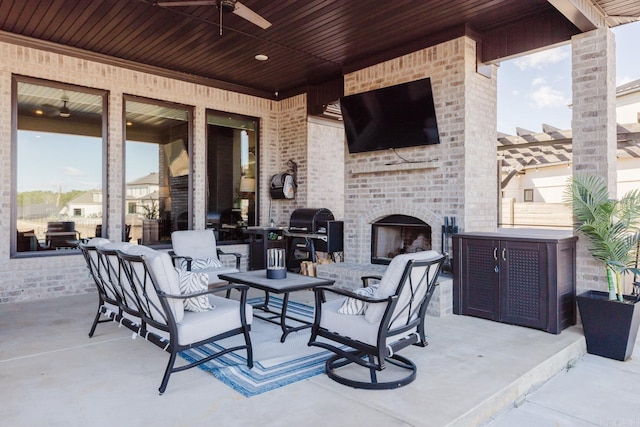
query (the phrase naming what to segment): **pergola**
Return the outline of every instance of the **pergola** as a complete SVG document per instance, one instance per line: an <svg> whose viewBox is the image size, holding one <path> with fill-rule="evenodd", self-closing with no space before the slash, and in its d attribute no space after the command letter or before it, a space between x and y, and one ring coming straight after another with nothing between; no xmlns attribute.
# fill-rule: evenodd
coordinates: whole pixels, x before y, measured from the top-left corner
<svg viewBox="0 0 640 427"><path fill-rule="evenodd" d="M505 188L509 181L526 167L546 166L571 163L572 155L572 145L573 133L571 129L561 130L547 124L542 124L543 132L535 133L521 128L517 128L517 135L498 134L498 154L501 168L507 175L502 179L501 188ZM640 158L640 124L636 123L617 124L617 158Z"/></svg>

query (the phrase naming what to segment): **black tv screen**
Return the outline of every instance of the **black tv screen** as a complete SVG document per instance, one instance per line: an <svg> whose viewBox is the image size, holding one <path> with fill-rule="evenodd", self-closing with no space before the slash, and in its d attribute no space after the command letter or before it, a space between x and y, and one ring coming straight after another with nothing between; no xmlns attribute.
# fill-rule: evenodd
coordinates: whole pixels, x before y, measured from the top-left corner
<svg viewBox="0 0 640 427"><path fill-rule="evenodd" d="M349 152L354 153L424 145L440 143L430 78L419 80L362 93L341 97L340 103Z"/></svg>

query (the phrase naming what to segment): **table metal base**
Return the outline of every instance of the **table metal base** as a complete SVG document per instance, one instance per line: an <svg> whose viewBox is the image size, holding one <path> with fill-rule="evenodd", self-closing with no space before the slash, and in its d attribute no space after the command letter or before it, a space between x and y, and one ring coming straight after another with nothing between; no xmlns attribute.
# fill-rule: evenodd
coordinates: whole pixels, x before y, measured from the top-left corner
<svg viewBox="0 0 640 427"><path fill-rule="evenodd" d="M286 315L289 298L289 292L284 293L282 308L279 312L272 310L269 306L269 301L270 297L269 292L265 291L265 301L259 304L253 305L253 309L259 309L269 314L272 314L272 316L261 315L254 312L255 317L269 322L271 323L280 325L282 332L283 332L279 342L284 343L288 334L308 328L311 328L312 324L313 323L294 317ZM291 326L286 323L287 318L302 324L301 326Z"/></svg>

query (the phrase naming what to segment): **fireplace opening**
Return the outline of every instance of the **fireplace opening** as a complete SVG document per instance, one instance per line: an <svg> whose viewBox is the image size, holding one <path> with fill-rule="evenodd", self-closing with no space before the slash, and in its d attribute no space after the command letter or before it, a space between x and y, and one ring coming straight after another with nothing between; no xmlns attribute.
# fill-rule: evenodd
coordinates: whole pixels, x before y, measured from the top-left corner
<svg viewBox="0 0 640 427"><path fill-rule="evenodd" d="M371 262L374 264L389 264L393 258L397 255L405 253L412 253L432 249L432 230L430 226L420 219L411 216L403 215L389 215L372 224L371 245Z"/></svg>

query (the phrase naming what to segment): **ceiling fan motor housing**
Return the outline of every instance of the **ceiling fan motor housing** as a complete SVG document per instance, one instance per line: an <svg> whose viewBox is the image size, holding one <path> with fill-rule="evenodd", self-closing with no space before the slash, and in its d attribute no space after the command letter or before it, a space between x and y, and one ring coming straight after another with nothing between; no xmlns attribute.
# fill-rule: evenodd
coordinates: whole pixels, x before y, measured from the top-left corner
<svg viewBox="0 0 640 427"><path fill-rule="evenodd" d="M219 0L218 5L219 8L225 13L229 13L234 11L236 7L236 1L238 0Z"/></svg>

